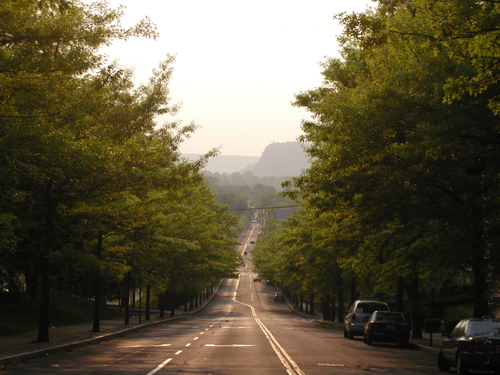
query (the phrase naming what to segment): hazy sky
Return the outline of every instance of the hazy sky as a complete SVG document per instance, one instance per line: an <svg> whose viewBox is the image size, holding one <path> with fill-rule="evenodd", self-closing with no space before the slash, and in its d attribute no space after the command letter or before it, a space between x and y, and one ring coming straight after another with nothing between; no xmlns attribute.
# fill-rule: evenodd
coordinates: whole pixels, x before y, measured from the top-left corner
<svg viewBox="0 0 500 375"><path fill-rule="evenodd" d="M135 66L137 82L146 82L151 72L168 53L176 55L173 78L170 85L172 102L183 104L176 118L188 125L192 120L202 127L180 148L183 153L201 154L221 145L221 155L260 156L267 145L276 142L296 141L301 132L301 120L310 117L305 110L293 107L294 94L319 86L322 80L320 63L327 57L337 57L339 48L336 37L342 30L331 16L341 12L360 12L375 4L368 0L310 0L306 1L286 0L256 0L250 1L227 0L107 0L112 9L121 4L126 7L122 22L123 26L131 26L147 15L157 25L160 36L156 41L137 39L115 43L106 53L113 59L118 59L122 65Z"/></svg>

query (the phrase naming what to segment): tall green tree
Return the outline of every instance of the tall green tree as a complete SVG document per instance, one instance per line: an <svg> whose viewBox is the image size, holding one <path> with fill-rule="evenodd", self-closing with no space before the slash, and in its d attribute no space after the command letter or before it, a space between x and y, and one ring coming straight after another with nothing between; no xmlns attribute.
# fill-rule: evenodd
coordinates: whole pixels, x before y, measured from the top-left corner
<svg viewBox="0 0 500 375"><path fill-rule="evenodd" d="M131 80L132 73L114 65L105 66L105 57L98 53L99 48L117 38L126 39L132 36L156 37L154 26L147 20L130 29L121 29L119 22L122 12L108 9L104 3L84 6L77 2L6 1L0 5L0 17L3 21L0 32L0 122L1 163L2 185L2 203L3 221L14 226L5 229L13 241L2 243L2 254L17 256L16 242L29 252L32 268L40 271L42 293L38 341L48 341L50 289L60 265L71 253L89 259L82 242L87 242L95 232L98 259L102 251L103 233L116 232L118 227L134 228L116 204L116 200L124 197L142 199L150 191L165 187L174 188L184 186L202 167L207 158L191 163L181 162L178 147L184 138L195 129L194 125L180 128L175 122L158 127L155 121L156 116L175 112L177 108L169 104L168 87L172 72L170 65L174 58L169 57L154 70L150 81L135 88ZM87 234L80 234L78 219L88 222ZM26 226L16 225L14 218L22 219ZM102 206L108 207L107 216L103 214Z"/></svg>
<svg viewBox="0 0 500 375"><path fill-rule="evenodd" d="M480 89L465 93L450 84L479 77L478 64L470 55L473 43L477 48L475 37L454 39L457 34L451 30L444 38L440 22L444 13L434 14L433 9L446 9L453 18L460 19L462 30L474 28L471 19L465 17L464 9L488 19L496 12L496 5L447 1L434 2L426 1L381 1L377 9L360 14L336 16L344 26L344 32L340 38L342 45L342 59L328 59L324 65L325 84L320 88L297 95L296 105L308 109L315 119L304 123L304 141L312 145L307 149L313 161L311 168L294 181L299 196L319 210L339 215L349 214L362 229L352 232L356 251L340 262L362 276L370 273L380 280L381 272L397 269L394 277L406 276L411 283L432 272L454 270L471 276L475 290L475 316L484 316L488 307L483 294L487 288L485 273L485 202L495 196L493 187L485 196L484 184L497 186L498 154L498 119L492 106L498 87L491 81ZM348 265L359 264L359 260L367 260L369 272ZM416 274L409 275L404 272L410 264ZM480 35L489 32L483 28Z"/></svg>

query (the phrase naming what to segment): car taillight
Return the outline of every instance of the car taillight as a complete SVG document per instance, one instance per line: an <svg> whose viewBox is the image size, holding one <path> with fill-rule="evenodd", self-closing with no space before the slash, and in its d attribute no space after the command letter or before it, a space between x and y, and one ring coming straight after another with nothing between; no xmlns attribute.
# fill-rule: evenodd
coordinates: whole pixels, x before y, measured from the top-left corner
<svg viewBox="0 0 500 375"><path fill-rule="evenodd" d="M371 329L374 330L379 330L381 327L381 325L376 323L372 323L371 325Z"/></svg>
<svg viewBox="0 0 500 375"><path fill-rule="evenodd" d="M470 351L475 351L488 352L492 351L493 347L491 343L491 342L482 343L474 342L470 342L469 344L468 342L467 349Z"/></svg>

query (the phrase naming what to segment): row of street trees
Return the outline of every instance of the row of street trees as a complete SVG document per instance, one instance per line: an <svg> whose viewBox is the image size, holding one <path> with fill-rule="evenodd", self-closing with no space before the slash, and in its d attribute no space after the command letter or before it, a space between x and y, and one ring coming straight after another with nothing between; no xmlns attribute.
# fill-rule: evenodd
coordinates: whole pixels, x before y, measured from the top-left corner
<svg viewBox="0 0 500 375"><path fill-rule="evenodd" d="M78 1L54 0L7 0L0 3L0 279L14 293L20 276L24 276L28 290L34 299L41 290L40 319L38 341L48 341L50 291L60 290L95 299L96 310L94 328L98 330L100 300L116 295L113 286L133 280L159 292L198 294L218 278L230 277L237 266L235 218L214 199L200 172L213 151L193 163L180 158L179 146L197 127L193 124L184 127L174 122L157 124L157 116L175 113L178 108L170 103L168 86L172 75L173 56L167 56L152 73L148 82L137 87L132 82L133 72L108 61L98 50L115 40L136 37L156 38L156 28L147 18L128 30L121 27L122 9L110 10L104 2L84 6Z"/></svg>
<svg viewBox="0 0 500 375"><path fill-rule="evenodd" d="M295 105L309 110L314 119L303 123L303 141L313 164L308 170L287 184L295 189L288 195L303 200L303 211L287 222L283 230L264 240L255 257L259 270L273 272L277 280L293 289L330 298L335 294L343 301L343 283L356 279L366 297L374 292L385 292L401 296L404 290L412 300L414 323L419 323L418 298L422 280L435 276L441 281L459 279L470 282L474 291L474 317L492 316L493 290L498 287L498 248L493 237L498 228L500 152L500 28L500 6L497 1L461 0L379 0L376 8L357 14L340 14L335 17L345 28L340 38L341 58L331 58L323 63L324 85L297 95Z"/></svg>

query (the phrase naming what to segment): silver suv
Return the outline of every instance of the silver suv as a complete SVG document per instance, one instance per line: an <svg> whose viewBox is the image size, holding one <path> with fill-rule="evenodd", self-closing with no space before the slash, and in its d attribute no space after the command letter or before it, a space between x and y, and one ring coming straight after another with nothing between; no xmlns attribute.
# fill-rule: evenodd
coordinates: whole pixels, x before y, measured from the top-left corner
<svg viewBox="0 0 500 375"><path fill-rule="evenodd" d="M361 299L354 302L348 311L344 319L344 337L351 339L353 339L355 335L364 335L364 327L369 318L374 311L390 311L389 307L387 303L373 300L365 300Z"/></svg>

